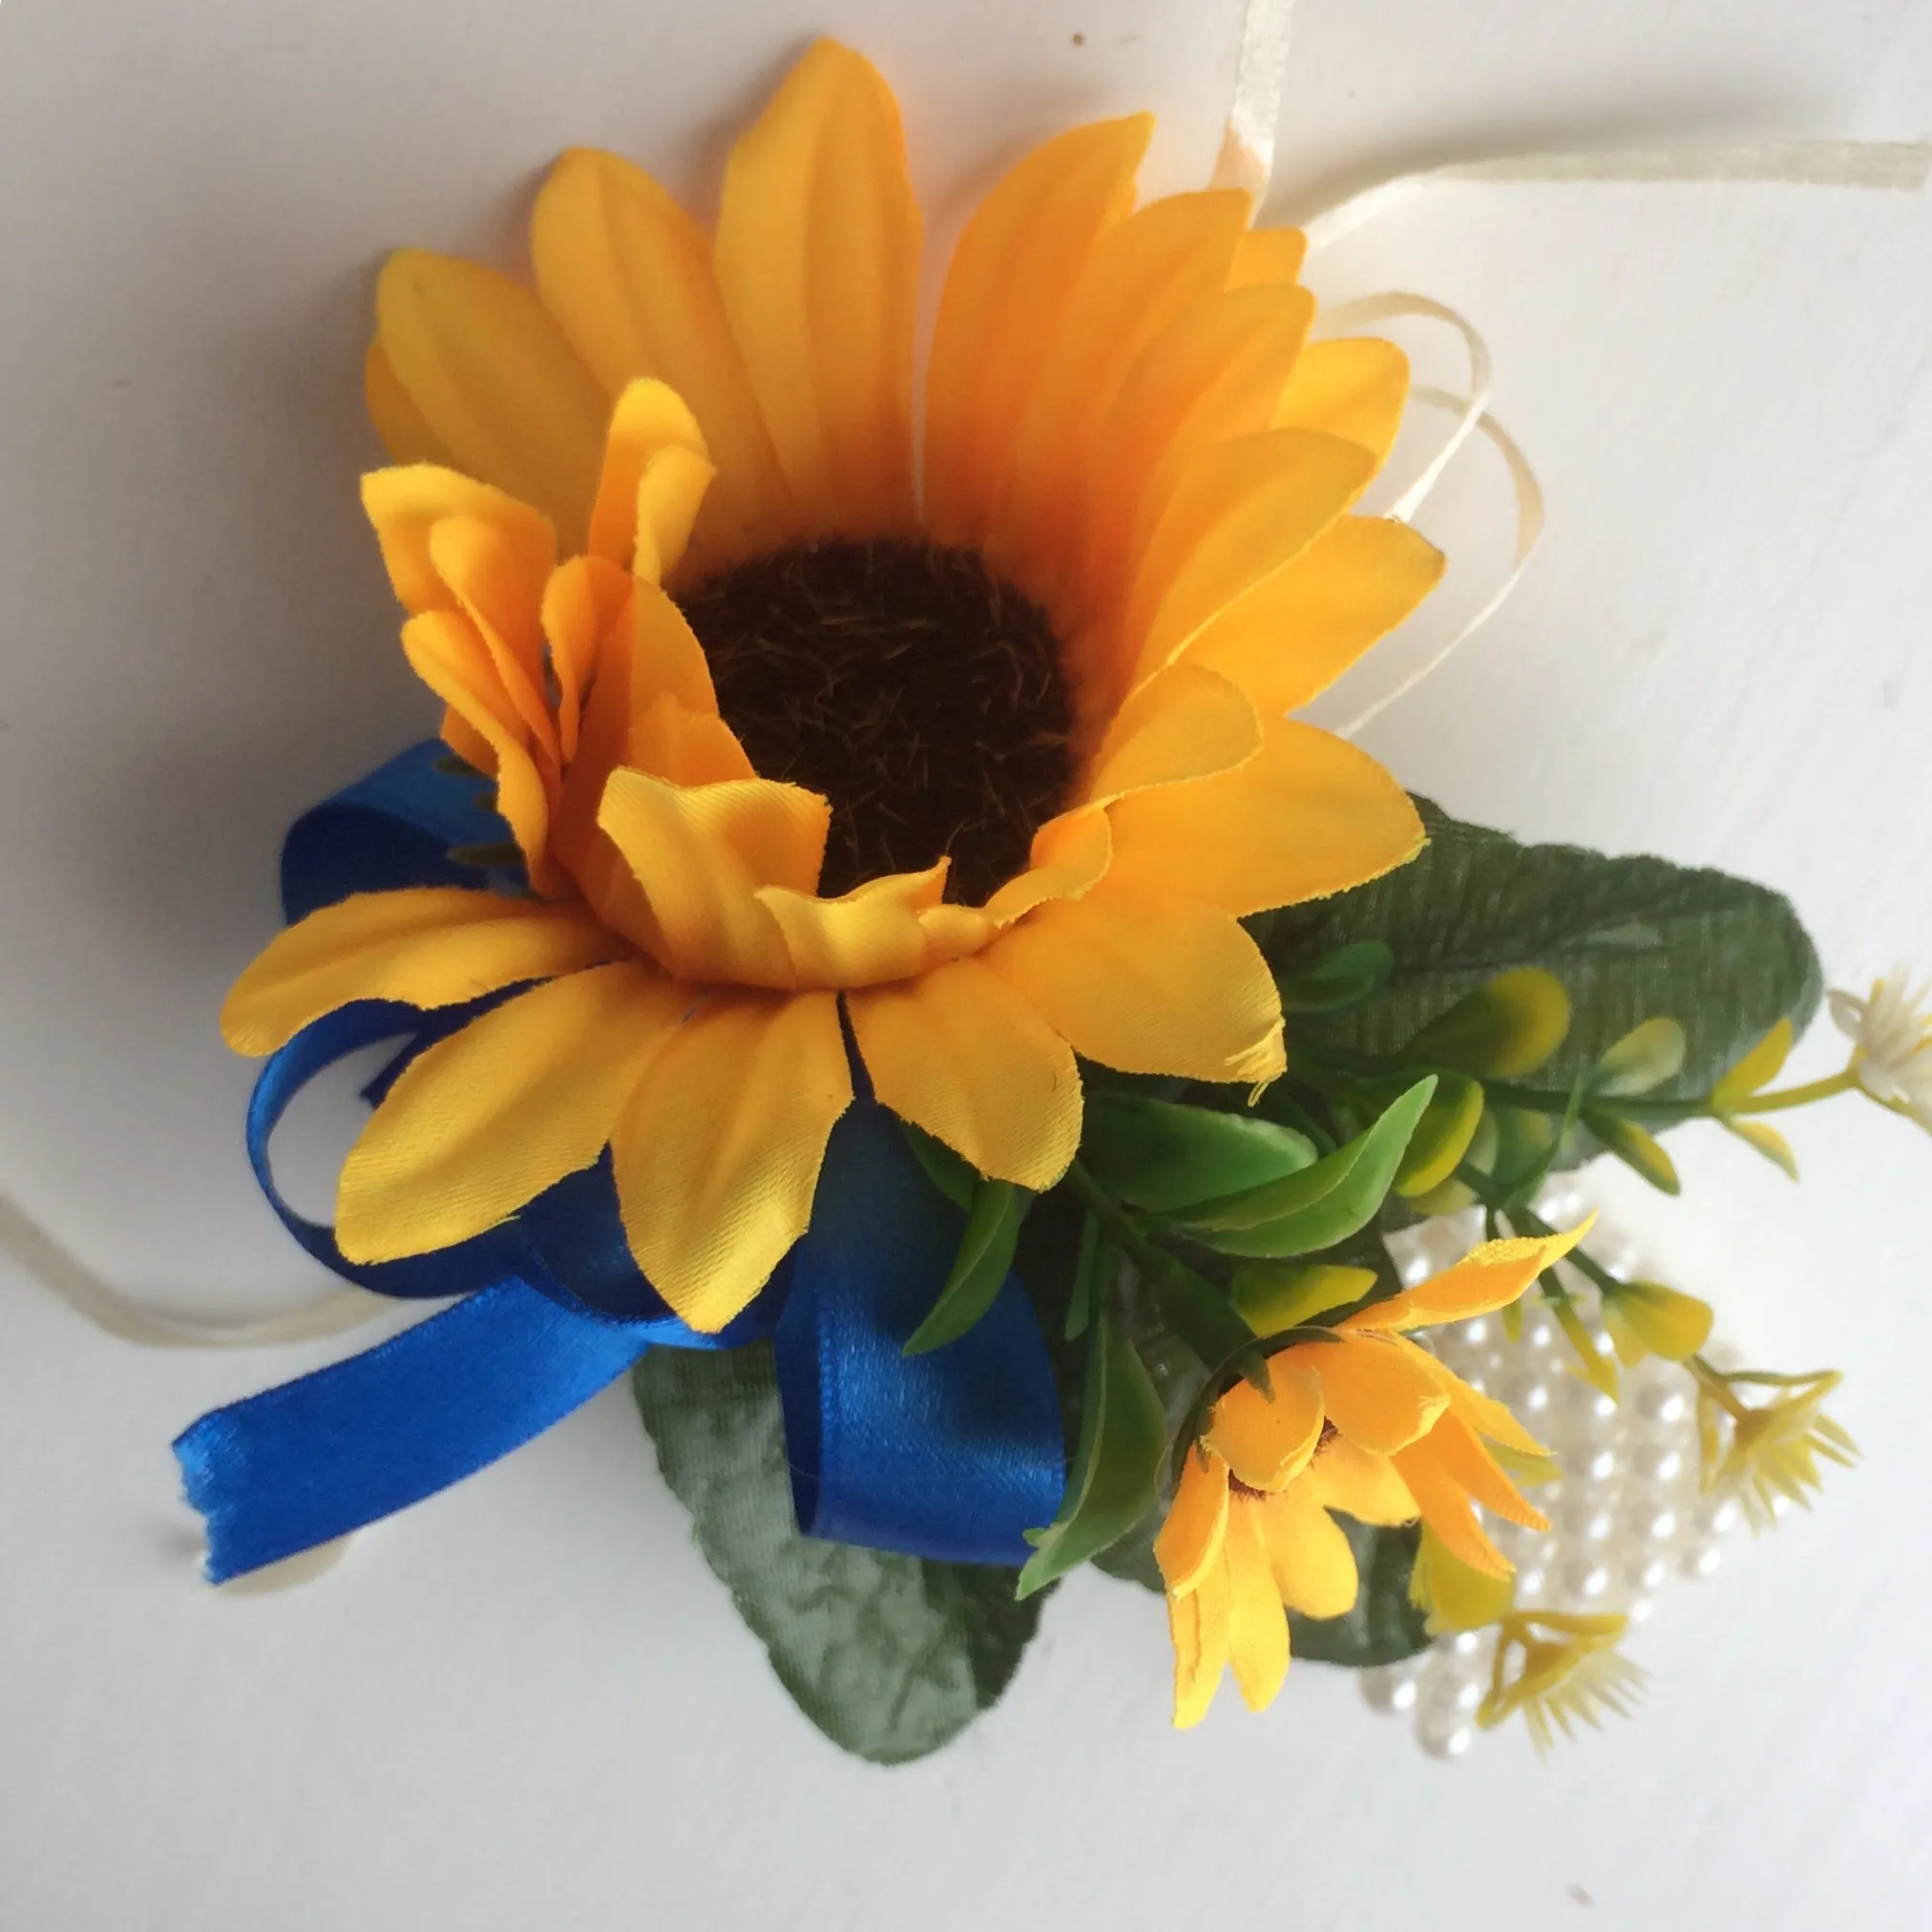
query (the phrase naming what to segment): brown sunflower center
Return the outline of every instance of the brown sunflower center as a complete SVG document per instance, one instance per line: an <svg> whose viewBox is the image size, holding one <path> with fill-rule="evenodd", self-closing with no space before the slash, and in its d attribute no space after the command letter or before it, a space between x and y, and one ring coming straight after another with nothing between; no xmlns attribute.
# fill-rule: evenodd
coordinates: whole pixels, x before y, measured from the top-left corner
<svg viewBox="0 0 1932 1932"><path fill-rule="evenodd" d="M820 892L834 897L881 873L921 871L949 854L948 899L975 904L1025 867L1032 832L1063 805L1072 781L1071 710L1057 642L1045 614L992 573L976 552L894 540L828 542L767 554L712 577L678 599L708 660L721 711L760 774L817 790L833 806Z"/></svg>

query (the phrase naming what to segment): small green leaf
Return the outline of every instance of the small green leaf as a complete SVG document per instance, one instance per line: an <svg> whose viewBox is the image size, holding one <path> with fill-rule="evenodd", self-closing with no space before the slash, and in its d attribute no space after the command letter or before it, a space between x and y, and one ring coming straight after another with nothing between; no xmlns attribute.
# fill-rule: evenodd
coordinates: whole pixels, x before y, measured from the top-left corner
<svg viewBox="0 0 1932 1932"><path fill-rule="evenodd" d="M1105 1189L1133 1208L1163 1214L1262 1184L1312 1166L1317 1151L1305 1135L1264 1119L1132 1096L1101 1093L1089 1102L1081 1151L1082 1162Z"/></svg>
<svg viewBox="0 0 1932 1932"><path fill-rule="evenodd" d="M1646 1095L1676 1076L1683 1066L1688 1042L1682 1026L1670 1018L1653 1018L1641 1023L1608 1049L1599 1060L1588 1081L1589 1090L1596 1096L1623 1098Z"/></svg>
<svg viewBox="0 0 1932 1932"><path fill-rule="evenodd" d="M1721 1113L1767 1086L1782 1070L1796 1040L1791 1019L1782 1018L1741 1056L1714 1085L1710 1097L1713 1111Z"/></svg>
<svg viewBox="0 0 1932 1932"><path fill-rule="evenodd" d="M1513 1078L1532 1071L1554 1054L1569 1031L1571 1001L1562 982L1542 968L1524 967L1501 974L1462 998L1413 1035L1400 1055L1409 1064L1447 1066L1469 1074L1499 1079Z"/></svg>
<svg viewBox="0 0 1932 1932"><path fill-rule="evenodd" d="M1096 1280L1101 1253L1101 1232L1099 1220L1090 1210L1082 1213L1082 1229L1063 1328L1064 1338L1070 1341L1077 1339L1088 1327L1094 1303Z"/></svg>
<svg viewBox="0 0 1932 1932"><path fill-rule="evenodd" d="M902 1118L897 1124L904 1138L932 1183L961 1210L970 1212L981 1177L974 1166L942 1142Z"/></svg>
<svg viewBox="0 0 1932 1932"><path fill-rule="evenodd" d="M1018 1595L1023 1599L1123 1538L1146 1515L1155 1501L1168 1439L1162 1400L1130 1340L1103 1306L1094 1316L1083 1388L1080 1440L1062 1505L1053 1523L1038 1537L1037 1547L1018 1577Z"/></svg>
<svg viewBox="0 0 1932 1932"><path fill-rule="evenodd" d="M1386 984L1394 966L1394 956L1385 942L1370 939L1342 946L1296 973L1281 976L1277 981L1283 1011L1288 1016L1336 1013L1365 1002Z"/></svg>
<svg viewBox="0 0 1932 1932"><path fill-rule="evenodd" d="M1762 1120L1720 1117L1725 1127L1776 1166L1794 1182L1799 1178L1796 1157L1788 1140L1776 1127Z"/></svg>
<svg viewBox="0 0 1932 1932"><path fill-rule="evenodd" d="M1256 1336L1226 1296L1206 1277L1170 1256L1162 1255L1160 1264L1144 1263L1144 1269L1160 1320L1205 1365L1212 1370L1231 1361L1257 1386L1266 1387L1266 1368L1255 1347Z"/></svg>
<svg viewBox="0 0 1932 1932"><path fill-rule="evenodd" d="M1635 1123L1587 1105L1583 1111L1583 1122L1605 1147L1662 1192L1675 1196L1681 1191L1681 1184L1672 1160L1658 1141Z"/></svg>
<svg viewBox="0 0 1932 1932"><path fill-rule="evenodd" d="M961 1243L952 1269L931 1311L903 1347L905 1355L917 1355L955 1340L970 1330L990 1309L1011 1268L1020 1228L1033 1196L1008 1182L979 1180L974 1195Z"/></svg>
<svg viewBox="0 0 1932 1932"><path fill-rule="evenodd" d="M1451 1072L1442 1076L1406 1148L1394 1184L1396 1192L1411 1198L1428 1194L1451 1177L1470 1148L1482 1121L1486 1096L1480 1083L1471 1077Z"/></svg>
<svg viewBox="0 0 1932 1932"><path fill-rule="evenodd" d="M1362 1300L1376 1289L1378 1277L1373 1269L1320 1263L1279 1265L1257 1261L1235 1270L1232 1292L1234 1306L1257 1335L1267 1337L1312 1321L1319 1315Z"/></svg>
<svg viewBox="0 0 1932 1932"><path fill-rule="evenodd" d="M1186 1217L1186 1225L1200 1240L1225 1253L1262 1258L1284 1258L1319 1251L1355 1234L1374 1217L1389 1190L1411 1138L1438 1085L1435 1076L1422 1079L1388 1106L1368 1129L1312 1166L1280 1180L1203 1207Z"/></svg>
<svg viewBox="0 0 1932 1932"><path fill-rule="evenodd" d="M805 1715L840 1748L876 1763L902 1763L937 1750L1001 1695L1037 1628L1041 1598L1015 1601L1015 1569L940 1563L804 1537L795 1526L780 1404L768 1343L724 1351L650 1350L632 1373L635 1395L667 1483L691 1514L698 1547L766 1649L778 1677Z"/></svg>

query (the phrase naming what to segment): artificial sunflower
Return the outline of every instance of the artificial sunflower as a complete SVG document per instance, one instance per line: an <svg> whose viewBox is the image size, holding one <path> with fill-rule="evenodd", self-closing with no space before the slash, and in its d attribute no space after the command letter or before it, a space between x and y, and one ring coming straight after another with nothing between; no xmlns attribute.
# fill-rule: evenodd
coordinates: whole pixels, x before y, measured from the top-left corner
<svg viewBox="0 0 1932 1932"><path fill-rule="evenodd" d="M1512 1567L1474 1516L1472 1501L1525 1527L1548 1527L1485 1444L1518 1456L1542 1457L1541 1447L1505 1407L1461 1380L1402 1332L1488 1312L1513 1301L1586 1230L1550 1237L1490 1242L1424 1283L1340 1320L1325 1338L1293 1344L1270 1355L1268 1392L1241 1381L1215 1400L1200 1440L1189 1452L1154 1551L1166 1586L1176 1662L1175 1724L1186 1728L1204 1716L1228 1664L1250 1709L1265 1709L1279 1691L1291 1659L1287 1610L1320 1619L1345 1614L1356 1602L1358 1576L1352 1546L1331 1511L1377 1526L1420 1522L1452 1561L1485 1577L1506 1579Z"/></svg>
<svg viewBox="0 0 1932 1932"><path fill-rule="evenodd" d="M1279 996L1242 915L1354 887L1409 858L1422 830L1403 790L1365 754L1284 714L1314 695L1427 595L1441 559L1403 523L1350 513L1389 450L1407 388L1400 353L1378 340L1312 344L1297 234L1252 231L1245 194L1189 193L1133 208L1148 116L1081 127L1021 158L971 219L946 278L916 424L914 346L921 232L893 97L862 58L821 41L730 153L715 237L624 160L578 150L556 163L534 212L535 293L483 266L406 250L382 271L368 399L397 463L364 485L416 671L446 704L446 743L492 783L524 875L512 890L416 889L357 895L292 926L241 976L223 1017L233 1045L260 1055L339 1005L380 998L437 1009L520 988L416 1058L378 1106L341 1175L337 1239L353 1262L426 1253L495 1225L609 1149L626 1239L646 1276L692 1328L715 1332L747 1303L807 1225L828 1137L862 1075L879 1101L993 1177L1041 1189L1064 1172L1082 1133L1080 1057L1133 1072L1258 1082L1283 1070Z"/></svg>

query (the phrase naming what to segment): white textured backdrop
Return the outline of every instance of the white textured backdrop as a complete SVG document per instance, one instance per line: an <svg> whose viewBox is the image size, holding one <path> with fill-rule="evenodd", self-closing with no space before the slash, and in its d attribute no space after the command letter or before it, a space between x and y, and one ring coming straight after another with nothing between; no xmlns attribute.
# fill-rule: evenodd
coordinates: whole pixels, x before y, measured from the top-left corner
<svg viewBox="0 0 1932 1932"><path fill-rule="evenodd" d="M364 1539L335 1576L288 1597L228 1601L197 1586L166 1440L199 1411L325 1356L147 1355L108 1340L0 1267L0 1927L19 1928L826 1926L1218 1927L1916 1926L1932 1872L1923 1509L1930 1144L1850 1101L1796 1122L1802 1190L1731 1144L1686 1133L1682 1205L1608 1188L1670 1277L1718 1301L1728 1334L1774 1366L1846 1368L1839 1412L1868 1453L1816 1510L1667 1597L1631 1649L1656 1675L1641 1717L1539 1765L1517 1733L1440 1768L1313 1667L1258 1721L1228 1693L1198 1733L1168 1733L1159 1605L1096 1577L1062 1590L1007 1701L941 1757L892 1774L842 1760L797 1718L693 1550L620 1390L497 1468ZM687 10L623 0L9 1L0 35L0 1184L95 1266L157 1302L241 1314L317 1289L253 1193L237 1140L249 1072L215 1036L219 994L273 924L272 851L286 818L424 723L351 484L372 457L355 381L375 261L401 241L509 259L537 173L568 142L620 146L703 201L729 134L809 31L829 27L873 53L901 90L936 232L1019 145L1074 117L1152 104L1164 116L1153 186L1196 182L1214 156L1240 0L720 0ZM1323 295L1415 287L1464 308L1498 351L1497 405L1551 492L1550 537L1497 624L1368 740L1407 782L1472 819L1751 872L1793 894L1841 982L1932 950L1930 199L1788 187L1469 186L1433 189L1319 261ZM1280 205L1298 206L1396 165L1532 146L1932 135L1929 0L1303 0L1284 118ZM1479 458L1443 507L1445 533L1475 532L1498 498Z"/></svg>

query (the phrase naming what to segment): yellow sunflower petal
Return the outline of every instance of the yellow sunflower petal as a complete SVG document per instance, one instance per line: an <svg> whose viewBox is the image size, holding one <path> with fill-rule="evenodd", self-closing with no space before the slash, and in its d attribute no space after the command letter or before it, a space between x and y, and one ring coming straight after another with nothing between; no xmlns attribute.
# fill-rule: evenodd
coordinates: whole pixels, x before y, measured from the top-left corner
<svg viewBox="0 0 1932 1932"><path fill-rule="evenodd" d="M1126 375L1144 349L1185 312L1222 290L1249 212L1245 194L1220 191L1174 196L1151 204L1107 229L1093 248L1011 444L1007 482L988 527L987 539L996 560L1037 600L1053 605L1072 585L1076 560L1074 538L1084 521L1088 493L1096 487L1095 450L1103 421Z"/></svg>
<svg viewBox="0 0 1932 1932"><path fill-rule="evenodd" d="M1424 1365L1412 1360L1407 1352L1378 1338L1347 1335L1311 1351L1312 1364L1320 1377L1328 1418L1350 1441L1371 1454L1390 1454L1423 1436L1448 1405L1448 1398Z"/></svg>
<svg viewBox="0 0 1932 1932"><path fill-rule="evenodd" d="M365 400L371 421L393 463L400 465L429 464L453 468L454 455L430 428L401 383L379 342L370 343L365 358Z"/></svg>
<svg viewBox="0 0 1932 1932"><path fill-rule="evenodd" d="M1197 902L1162 898L1102 884L1082 897L1045 904L994 940L981 957L1018 990L1076 1052L1120 1070L1224 1082L1269 1080L1283 1070L1278 990L1256 946L1233 917Z"/></svg>
<svg viewBox="0 0 1932 1932"><path fill-rule="evenodd" d="M1274 422L1277 427L1305 429L1339 437L1370 451L1379 464L1387 458L1400 423L1410 385L1407 358L1395 344L1376 338L1341 338L1310 345L1299 358L1281 396Z"/></svg>
<svg viewBox="0 0 1932 1932"><path fill-rule="evenodd" d="M1463 1260L1397 1295L1349 1317L1343 1325L1354 1330L1401 1330L1457 1320L1496 1310L1515 1301L1544 1270L1550 1267L1583 1239L1596 1219L1594 1213L1573 1228L1548 1237L1522 1237L1484 1243L1470 1251Z"/></svg>
<svg viewBox="0 0 1932 1932"><path fill-rule="evenodd" d="M683 613L657 584L637 581L632 647L622 684L626 707L641 707L658 694L668 693L690 710L717 714L717 700L704 652Z"/></svg>
<svg viewBox="0 0 1932 1932"><path fill-rule="evenodd" d="M996 892L987 901L983 912L993 926L1004 928L1047 900L1082 896L1106 875L1112 857L1112 837L1106 810L1089 805L1058 815L1041 826L1032 839L1028 869Z"/></svg>
<svg viewBox="0 0 1932 1932"><path fill-rule="evenodd" d="M682 399L663 382L641 378L623 388L612 412L598 484L589 526L589 550L659 584L682 559L706 489L715 472L698 422Z"/></svg>
<svg viewBox="0 0 1932 1932"><path fill-rule="evenodd" d="M1473 1389L1445 1368L1440 1371L1439 1385L1447 1395L1449 1410L1483 1437L1526 1456L1541 1457L1547 1453L1540 1442L1502 1402Z"/></svg>
<svg viewBox="0 0 1932 1932"><path fill-rule="evenodd" d="M1148 346L1125 378L1100 435L1085 541L1085 569L1096 589L1121 578L1150 505L1166 502L1178 471L1199 452L1220 442L1271 428L1314 312L1313 297L1292 285L1259 285L1228 290L1188 310Z"/></svg>
<svg viewBox="0 0 1932 1932"><path fill-rule="evenodd" d="M1072 1051L1015 991L974 958L949 963L910 981L849 995L848 1009L862 1058L883 1104L950 1145L983 1174L1041 1192L1062 1177L1079 1145L1082 1114L1081 1084Z"/></svg>
<svg viewBox="0 0 1932 1932"><path fill-rule="evenodd" d="M1288 1625L1274 1582L1270 1551L1264 1538L1261 1507L1253 1498L1235 1498L1231 1503L1226 1547L1229 1603L1228 1655L1245 1702L1252 1712L1264 1710L1273 1701L1284 1682L1290 1660Z"/></svg>
<svg viewBox="0 0 1932 1932"><path fill-rule="evenodd" d="M1378 877L1415 855L1425 838L1419 819L1406 792L1380 765L1346 742L1299 723L1265 717L1260 753L1237 767L1188 785L1135 793L1109 806L1115 852L1109 876L1123 887L1154 892L1182 880L1190 893L1237 916L1323 897ZM1148 690L1187 666L1184 662L1149 683Z"/></svg>
<svg viewBox="0 0 1932 1932"><path fill-rule="evenodd" d="M917 914L941 899L948 866L943 860L923 872L882 875L833 900L788 888L761 887L756 896L783 931L800 986L862 987L908 977L926 964L928 947Z"/></svg>
<svg viewBox="0 0 1932 1932"><path fill-rule="evenodd" d="M556 536L547 517L501 491L442 467L422 463L370 472L362 479L362 500L398 599L410 614L457 608L459 598L433 563L430 552L431 531L448 518L467 518L485 524L498 534L520 593L535 609L539 602L556 558Z"/></svg>
<svg viewBox="0 0 1932 1932"><path fill-rule="evenodd" d="M852 1096L835 995L825 992L788 997L713 993L652 1060L612 1137L617 1189L626 1235L639 1266L678 1314L701 1333L716 1333L749 1302L806 1227L829 1134Z"/></svg>
<svg viewBox="0 0 1932 1932"><path fill-rule="evenodd" d="M1188 1450L1167 1514L1154 1544L1153 1554L1169 1593L1184 1593L1196 1589L1220 1561L1227 1529L1229 1503L1228 1474L1225 1461L1210 1449L1199 1447Z"/></svg>
<svg viewBox="0 0 1932 1932"><path fill-rule="evenodd" d="M624 764L682 788L756 778L755 770L737 737L714 711L691 709L670 692L662 692L634 712L626 742Z"/></svg>
<svg viewBox="0 0 1932 1932"><path fill-rule="evenodd" d="M1392 1460L1417 1502L1422 1520L1457 1559L1486 1577L1499 1578L1512 1574L1512 1565L1480 1525L1463 1491L1440 1466L1432 1440L1427 1438L1396 1452Z"/></svg>
<svg viewBox="0 0 1932 1932"><path fill-rule="evenodd" d="M1307 253L1306 236L1299 230L1289 228L1250 229L1241 236L1228 278L1231 289L1270 284L1292 284L1298 280Z"/></svg>
<svg viewBox="0 0 1932 1932"><path fill-rule="evenodd" d="M458 468L546 513L571 552L581 550L600 463L607 404L598 387L533 293L475 263L411 248L389 256L377 285L378 342L399 383L434 436L451 452Z"/></svg>
<svg viewBox="0 0 1932 1932"><path fill-rule="evenodd" d="M585 699L601 658L614 635L626 626L633 591L628 574L602 557L585 556L572 559L552 573L541 598L540 621L557 688L556 719L560 757L567 762L576 755Z"/></svg>
<svg viewBox="0 0 1932 1932"><path fill-rule="evenodd" d="M465 1002L519 981L571 973L624 955L628 949L577 908L453 888L423 888L356 895L312 914L277 936L238 978L221 1010L223 1037L236 1051L258 1056L274 1051L315 1018L355 1000L388 999L432 1009Z"/></svg>
<svg viewBox="0 0 1932 1932"><path fill-rule="evenodd" d="M1141 115L1074 129L1033 151L1011 169L979 204L961 236L946 279L937 315L927 381L925 516L935 541L951 544L977 543L999 489L1018 424L1096 242L1132 206L1134 178L1152 130L1152 116Z"/></svg>
<svg viewBox="0 0 1932 1932"><path fill-rule="evenodd" d="M1446 564L1442 555L1406 525L1383 518L1344 516L1285 566L1250 588L1198 631L1181 660L1216 670L1246 689L1263 713L1278 715L1297 708L1326 689L1378 640L1407 618L1439 582Z"/></svg>
<svg viewBox="0 0 1932 1932"><path fill-rule="evenodd" d="M1326 1507L1341 1511L1367 1524L1396 1525L1414 1521L1418 1511L1392 1462L1385 1457L1369 1453L1338 1434L1326 1444L1314 1460L1304 1480L1312 1495Z"/></svg>
<svg viewBox="0 0 1932 1932"><path fill-rule="evenodd" d="M788 952L775 918L753 895L761 885L782 885L808 892L816 884L830 811L825 799L797 787L755 778L685 788L625 767L611 774L598 817L641 886L663 935L662 966L675 977L699 982L789 988L796 981Z"/></svg>
<svg viewBox="0 0 1932 1932"><path fill-rule="evenodd" d="M507 1219L555 1182L596 1162L646 1063L681 1021L694 996L639 963L620 961L550 980L485 1014L413 1060L379 1105L344 1164L339 1187L337 1239L348 1259L369 1263L426 1252L467 1239Z"/></svg>
<svg viewBox="0 0 1932 1932"><path fill-rule="evenodd" d="M1244 1380L1215 1402L1208 1440L1225 1460L1235 1478L1254 1489L1276 1490L1300 1476L1312 1457L1325 1422L1320 1382L1312 1368L1279 1354L1270 1361L1270 1393L1264 1394Z"/></svg>
<svg viewBox="0 0 1932 1932"><path fill-rule="evenodd" d="M497 808L523 852L533 887L549 893L560 889L549 853L552 805L549 788L527 743L528 728L505 685L496 659L469 618L456 612L431 611L410 620L402 629L403 654L420 680L492 746Z"/></svg>
<svg viewBox="0 0 1932 1932"><path fill-rule="evenodd" d="M1345 513L1375 472L1374 458L1354 444L1298 430L1276 430L1215 446L1184 470L1140 559L1121 629L1123 658L1132 659L1134 683L1168 663L1214 619L1304 551Z"/></svg>
<svg viewBox="0 0 1932 1932"><path fill-rule="evenodd" d="M540 614L545 582L531 583L513 549L493 525L475 517L449 517L431 527L429 544L430 562L453 594L489 653L503 693L534 744L553 763L557 755L555 724L546 693L546 662Z"/></svg>
<svg viewBox="0 0 1932 1932"><path fill-rule="evenodd" d="M532 251L538 293L581 358L611 396L639 377L659 377L688 403L721 475L699 527L717 522L734 545L781 536L790 517L789 498L718 291L709 239L666 191L635 166L612 155L579 148L559 158L537 199L532 220Z"/></svg>
<svg viewBox="0 0 1932 1932"><path fill-rule="evenodd" d="M1226 680L1193 666L1176 665L1151 678L1129 697L1109 724L1083 789L1083 804L1105 804L1128 795L1228 773L1252 758L1262 745L1262 725L1247 695ZM1186 878L1185 871L1166 875L1168 881Z"/></svg>
<svg viewBox="0 0 1932 1932"><path fill-rule="evenodd" d="M1540 1531L1548 1529L1548 1520L1524 1498L1468 1424L1451 1412L1439 1418L1428 1436L1428 1448L1438 1469L1485 1508L1510 1522Z"/></svg>
<svg viewBox="0 0 1932 1932"><path fill-rule="evenodd" d="M1180 1730L1197 1725L1209 1707L1229 1656L1229 1595L1226 1564L1216 1562L1202 1578L1198 1587L1183 1593L1169 1590L1167 1600L1170 1633L1175 1653L1174 1726Z"/></svg>
<svg viewBox="0 0 1932 1932"><path fill-rule="evenodd" d="M868 62L833 41L820 40L793 67L761 117L734 145L727 164L716 241L717 272L724 304L779 460L809 533L863 536L908 529L914 520L913 478L913 362L921 221L909 178L898 109L885 82Z"/></svg>
<svg viewBox="0 0 1932 1932"><path fill-rule="evenodd" d="M1344 1615L1354 1606L1359 1589L1358 1572L1350 1542L1304 1480L1258 1502L1255 1507L1270 1564L1273 1586L1280 1603L1305 1616L1323 1618Z"/></svg>

